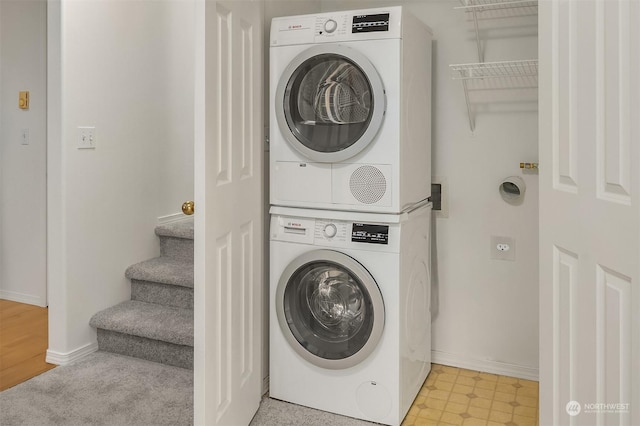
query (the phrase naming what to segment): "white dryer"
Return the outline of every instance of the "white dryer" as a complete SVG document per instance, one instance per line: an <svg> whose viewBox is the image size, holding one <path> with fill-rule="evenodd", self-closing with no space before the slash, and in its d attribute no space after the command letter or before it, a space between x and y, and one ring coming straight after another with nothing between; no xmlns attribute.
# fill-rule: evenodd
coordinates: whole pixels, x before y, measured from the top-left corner
<svg viewBox="0 0 640 426"><path fill-rule="evenodd" d="M270 238L271 259L270 288L270 397L334 413L391 425L400 425L430 370L431 348L429 241L430 204L399 215L310 210L294 208L272 207Z"/></svg>
<svg viewBox="0 0 640 426"><path fill-rule="evenodd" d="M276 18L272 20L270 48L270 196L272 205L323 209L399 213L430 196L431 170L431 51L432 35L429 28L401 7L384 8Z"/></svg>

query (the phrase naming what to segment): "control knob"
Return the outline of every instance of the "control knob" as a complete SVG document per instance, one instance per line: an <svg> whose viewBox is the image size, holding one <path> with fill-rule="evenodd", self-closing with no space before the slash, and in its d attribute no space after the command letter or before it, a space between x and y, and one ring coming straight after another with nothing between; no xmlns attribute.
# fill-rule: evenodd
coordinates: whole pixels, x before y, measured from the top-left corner
<svg viewBox="0 0 640 426"><path fill-rule="evenodd" d="M323 233L328 238L333 238L337 233L337 228L335 224L331 223L330 223L326 225L325 225Z"/></svg>
<svg viewBox="0 0 640 426"><path fill-rule="evenodd" d="M326 21L324 25L324 29L326 32L327 33L333 33L337 28L337 23L335 20L331 19L330 19Z"/></svg>

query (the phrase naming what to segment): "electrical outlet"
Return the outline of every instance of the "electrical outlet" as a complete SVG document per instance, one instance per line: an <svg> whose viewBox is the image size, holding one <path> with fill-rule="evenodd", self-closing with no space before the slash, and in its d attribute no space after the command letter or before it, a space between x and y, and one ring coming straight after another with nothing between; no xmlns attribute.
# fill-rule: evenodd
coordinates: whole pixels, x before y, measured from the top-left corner
<svg viewBox="0 0 640 426"><path fill-rule="evenodd" d="M95 127L77 127L77 149L95 149L96 147Z"/></svg>
<svg viewBox="0 0 640 426"><path fill-rule="evenodd" d="M506 260L513 261L516 259L515 254L515 240L509 237L491 236L490 241L490 258L498 260Z"/></svg>

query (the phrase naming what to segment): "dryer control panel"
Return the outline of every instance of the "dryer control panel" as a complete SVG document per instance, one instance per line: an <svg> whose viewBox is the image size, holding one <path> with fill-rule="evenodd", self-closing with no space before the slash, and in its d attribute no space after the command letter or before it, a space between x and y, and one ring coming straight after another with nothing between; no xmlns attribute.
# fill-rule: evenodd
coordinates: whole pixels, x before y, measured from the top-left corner
<svg viewBox="0 0 640 426"><path fill-rule="evenodd" d="M272 19L270 43L271 47L318 43L388 39L401 39L402 13L402 6L391 7L346 11L294 16L281 17Z"/></svg>

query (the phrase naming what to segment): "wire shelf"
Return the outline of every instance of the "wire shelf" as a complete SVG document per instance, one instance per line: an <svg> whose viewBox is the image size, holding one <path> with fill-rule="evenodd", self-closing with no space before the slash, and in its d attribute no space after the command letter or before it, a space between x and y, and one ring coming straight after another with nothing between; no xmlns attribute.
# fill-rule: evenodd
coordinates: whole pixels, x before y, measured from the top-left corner
<svg viewBox="0 0 640 426"><path fill-rule="evenodd" d="M483 88L488 89L528 89L538 87L538 60L521 60L517 61L487 62L480 63L458 64L450 65L452 79L462 81L469 120L469 125L472 132L475 128L475 120L469 95L470 91L478 90Z"/></svg>
<svg viewBox="0 0 640 426"><path fill-rule="evenodd" d="M492 10L499 10L521 8L528 8L533 14L537 13L538 0L460 0L461 6L456 7L453 9L461 9L470 12L475 11L480 12Z"/></svg>
<svg viewBox="0 0 640 426"><path fill-rule="evenodd" d="M479 25L480 18L501 18L533 15L537 15L538 11L538 0L460 0L462 6L454 7L454 9L461 9L471 14L474 26L478 56L478 62L484 62L484 55L482 47L481 36ZM495 13L484 13L493 11Z"/></svg>
<svg viewBox="0 0 640 426"><path fill-rule="evenodd" d="M517 61L488 62L480 63L458 64L450 65L451 75L454 80L469 80L476 79L499 78L530 77L537 77L538 71L538 60L521 60Z"/></svg>

